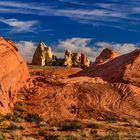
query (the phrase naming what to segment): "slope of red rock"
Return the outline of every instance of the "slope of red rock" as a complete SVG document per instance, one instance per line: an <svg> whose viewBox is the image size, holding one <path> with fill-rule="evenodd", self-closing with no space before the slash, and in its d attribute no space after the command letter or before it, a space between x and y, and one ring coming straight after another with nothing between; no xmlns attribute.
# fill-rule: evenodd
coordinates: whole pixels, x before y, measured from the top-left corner
<svg viewBox="0 0 140 140"><path fill-rule="evenodd" d="M136 50L132 52L115 58L112 60L104 64L98 65L94 65L87 69L79 72L74 76L82 76L95 77L99 77L103 79L105 81L107 81L111 83L114 82L120 82L131 83L137 86L140 86L140 50Z"/></svg>
<svg viewBox="0 0 140 140"><path fill-rule="evenodd" d="M137 87L129 84L119 83L110 84L100 78L80 77L69 78L69 72L72 71L71 74L73 74L80 70L72 68L64 69L48 69L44 70L38 69L31 69L32 78L33 78L34 87L28 90L23 92L25 96L26 110L29 110L30 112L37 113L42 116L46 120L51 120L52 122L57 121L76 119L89 119L94 118L99 119L106 119L111 116L115 116L121 119L124 118L134 118L140 120L140 101L139 103L140 97L140 89Z"/></svg>
<svg viewBox="0 0 140 140"><path fill-rule="evenodd" d="M110 61L115 58L119 56L119 55L120 54L115 51L109 48L105 48L101 53L96 59L94 63L95 64L102 64Z"/></svg>
<svg viewBox="0 0 140 140"><path fill-rule="evenodd" d="M12 111L11 110L13 105L13 103L16 99L16 97L15 96L18 90L26 85L26 81L27 81L29 77L29 72L26 63L23 59L19 54L17 49L15 45L12 41L4 39L5 38L0 37L0 112L4 114L5 114Z"/></svg>

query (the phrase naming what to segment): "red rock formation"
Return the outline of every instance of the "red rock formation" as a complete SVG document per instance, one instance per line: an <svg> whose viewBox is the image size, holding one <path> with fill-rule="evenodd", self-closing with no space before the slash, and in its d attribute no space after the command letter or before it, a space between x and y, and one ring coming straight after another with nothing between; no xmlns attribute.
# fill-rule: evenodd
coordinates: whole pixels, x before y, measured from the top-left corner
<svg viewBox="0 0 140 140"><path fill-rule="evenodd" d="M83 76L96 77L100 77L104 80L110 82L118 82L133 83L135 85L140 86L140 50L136 50L132 52L115 58L112 60L104 64L99 65L95 65L91 67L76 74L75 76Z"/></svg>
<svg viewBox="0 0 140 140"><path fill-rule="evenodd" d="M57 69L41 70L32 69L32 73L36 71L36 75L33 76L35 86L32 88L33 93L31 95L30 91L27 95L28 99L27 102L33 105L29 106L26 106L26 110L32 111L34 113L38 112L44 119L53 121L57 120L59 121L71 119L75 120L76 119L82 119L101 118L105 119L111 116L116 116L119 118L133 118L140 120L140 101L139 103L140 97L140 88L129 84L120 83L116 83L112 84L106 82L99 78L80 77L68 78L69 74L74 74L82 69L77 69L71 68L65 69L59 68Z"/></svg>
<svg viewBox="0 0 140 140"><path fill-rule="evenodd" d="M94 63L95 64L102 64L110 61L115 58L119 56L119 55L120 54L115 51L109 48L105 48L101 53L96 59Z"/></svg>
<svg viewBox="0 0 140 140"><path fill-rule="evenodd" d="M84 66L89 67L90 63L88 58L87 58L86 54L81 54L81 66Z"/></svg>
<svg viewBox="0 0 140 140"><path fill-rule="evenodd" d="M26 81L28 80L29 76L28 68L27 67L26 63L23 59L19 54L15 44L12 41L4 39L5 38L0 37L0 112L3 114L5 114L12 111L11 110L13 103L16 99L16 97L15 96L18 90L26 85Z"/></svg>

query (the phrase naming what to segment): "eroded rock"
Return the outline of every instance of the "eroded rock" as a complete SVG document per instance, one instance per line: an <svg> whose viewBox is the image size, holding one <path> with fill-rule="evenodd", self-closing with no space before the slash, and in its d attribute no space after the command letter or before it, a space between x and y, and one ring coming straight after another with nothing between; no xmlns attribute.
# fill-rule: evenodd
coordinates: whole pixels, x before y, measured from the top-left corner
<svg viewBox="0 0 140 140"><path fill-rule="evenodd" d="M27 80L29 80L29 72L26 63L23 59L19 54L15 44L12 41L4 39L5 38L0 37L0 113L4 114L8 113L12 111L13 104L16 100L16 94L20 89L21 88L27 86Z"/></svg>
<svg viewBox="0 0 140 140"><path fill-rule="evenodd" d="M46 48L45 50L46 46L42 41L38 46L33 56L32 64L34 65L38 65L45 66L46 52Z"/></svg>

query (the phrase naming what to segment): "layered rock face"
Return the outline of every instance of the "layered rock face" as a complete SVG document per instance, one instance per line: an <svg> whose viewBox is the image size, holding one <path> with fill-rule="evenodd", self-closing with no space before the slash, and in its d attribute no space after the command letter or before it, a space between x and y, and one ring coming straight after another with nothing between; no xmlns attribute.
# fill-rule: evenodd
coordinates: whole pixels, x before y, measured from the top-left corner
<svg viewBox="0 0 140 140"><path fill-rule="evenodd" d="M94 65L87 69L80 72L75 75L77 76L83 76L96 77L100 77L104 80L110 82L118 82L133 83L135 85L140 86L140 50L136 50L132 52L124 55L119 56L115 58L110 61L100 65Z"/></svg>
<svg viewBox="0 0 140 140"><path fill-rule="evenodd" d="M56 120L60 121L72 119L72 120L79 119L89 119L93 118L106 120L108 117L112 116L116 117L120 119L126 118L130 119L136 119L140 120L140 101L139 103L140 97L140 88L130 84L126 84L122 82L118 83L109 83L105 81L98 77L93 78L87 77L76 77L70 78L70 75L74 74L82 70L78 68L69 68L65 69L55 68L57 69L41 70L36 70L36 74L33 78L34 86L31 93L27 94L28 98L27 102L31 102L32 106L27 106L26 110L30 110L34 113L38 112L44 119L53 121ZM31 72L34 72L33 68Z"/></svg>
<svg viewBox="0 0 140 140"><path fill-rule="evenodd" d="M16 99L16 94L19 89L20 91L20 88L27 86L27 80L29 80L29 72L26 63L23 59L19 54L17 49L15 45L12 41L4 39L5 38L0 37L0 113L5 114L11 112L12 106Z"/></svg>
<svg viewBox="0 0 140 140"><path fill-rule="evenodd" d="M95 64L102 64L110 61L115 58L119 56L119 55L120 54L115 51L109 48L105 48L101 53L96 59L94 63Z"/></svg>

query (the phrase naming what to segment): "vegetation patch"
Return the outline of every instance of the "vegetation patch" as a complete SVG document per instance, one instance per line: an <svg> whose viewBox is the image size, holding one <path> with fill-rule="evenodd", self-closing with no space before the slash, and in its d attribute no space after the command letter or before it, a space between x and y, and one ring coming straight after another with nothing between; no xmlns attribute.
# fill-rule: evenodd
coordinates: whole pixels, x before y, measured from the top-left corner
<svg viewBox="0 0 140 140"><path fill-rule="evenodd" d="M107 121L110 123L116 123L117 121L117 117L112 115L108 115L107 117Z"/></svg>
<svg viewBox="0 0 140 140"><path fill-rule="evenodd" d="M95 123L92 123L87 125L88 128L97 129L99 128L99 124Z"/></svg>
<svg viewBox="0 0 140 140"><path fill-rule="evenodd" d="M81 123L80 122L75 120L76 121L71 121L65 122L62 124L61 125L61 130L63 131L67 131L79 129L81 128Z"/></svg>
<svg viewBox="0 0 140 140"><path fill-rule="evenodd" d="M39 123L40 121L44 121L43 120L39 115L35 113L36 114L30 113L28 113L26 119L27 122L32 122Z"/></svg>

